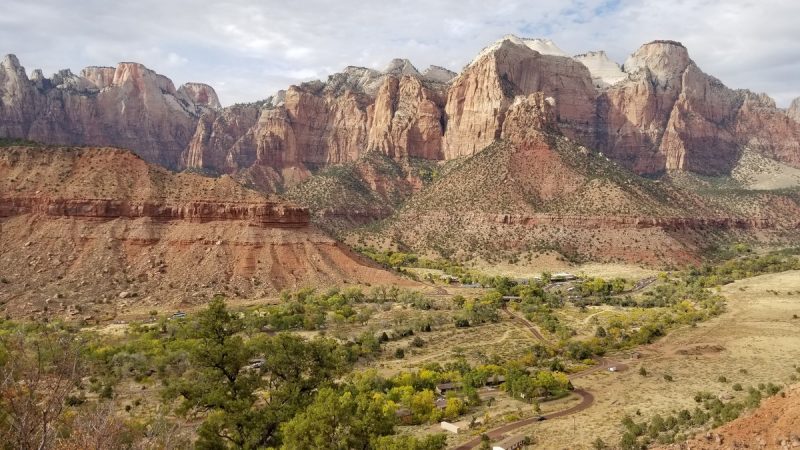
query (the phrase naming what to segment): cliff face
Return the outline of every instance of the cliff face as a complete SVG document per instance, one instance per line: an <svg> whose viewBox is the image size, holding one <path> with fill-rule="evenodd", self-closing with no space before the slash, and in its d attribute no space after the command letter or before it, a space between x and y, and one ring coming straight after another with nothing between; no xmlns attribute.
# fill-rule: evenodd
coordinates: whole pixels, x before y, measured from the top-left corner
<svg viewBox="0 0 800 450"><path fill-rule="evenodd" d="M362 68L351 67L324 82L311 82L291 87L265 106L237 106L209 112L200 118L198 127L183 156L185 167L210 169L223 173L232 173L244 169L257 178L256 184L291 184L308 176L312 170L331 165L355 161L369 151L376 150L394 159L413 157L436 160L442 159L443 113L445 84L440 81L451 76L444 68L430 68L422 75L406 60L393 60L383 72Z"/></svg>
<svg viewBox="0 0 800 450"><path fill-rule="evenodd" d="M677 42L667 41L656 41L643 46L626 61L624 68L630 79L613 85L601 95L598 104L598 126L596 146L614 159L643 174L675 170L709 174L728 174L745 146L774 159L797 167L800 141L799 127L765 95L757 95L747 91L735 91L726 87L718 80L702 72L689 57L686 48Z"/></svg>
<svg viewBox="0 0 800 450"><path fill-rule="evenodd" d="M505 40L498 47L476 60L453 82L449 90L445 110L447 118L447 128L444 138L443 151L445 158L449 159L472 155L481 150L499 137L505 115L515 96L541 92L556 99L555 110L559 125L566 134L573 137L589 138L594 121L596 92L588 69L578 62L566 57L542 54L528 47Z"/></svg>
<svg viewBox="0 0 800 450"><path fill-rule="evenodd" d="M146 218L161 221L207 222L212 221L248 221L254 225L268 227L305 227L309 225L309 214L307 209L272 202L242 203L200 200L177 204L154 202L130 202L126 200L110 199L74 199L35 197L0 198L0 218L28 214L88 219L110 220L120 218L129 219Z"/></svg>
<svg viewBox="0 0 800 450"><path fill-rule="evenodd" d="M379 151L393 158L415 157L432 160L442 160L441 145L443 130L443 113L444 99L442 93L425 85L419 77L405 75L400 78L393 76L388 77L380 89L374 103L369 110L369 122L368 148Z"/></svg>
<svg viewBox="0 0 800 450"><path fill-rule="evenodd" d="M540 92L553 99L555 121L562 134L606 155L639 174L659 174L670 171L687 171L712 175L728 173L746 148L794 167L800 167L800 100L784 111L765 95L730 89L698 68L683 45L673 41L656 41L643 45L620 67L600 51L569 57L551 41L508 36L486 48L458 75L435 65L420 73L407 59L394 60L382 71L351 66L325 80L293 86L260 103L222 108L212 87L192 82L176 89L170 80L134 63L120 63L116 68L88 67L77 76L66 70L46 79L39 71L28 77L15 57L7 56L0 66L0 137L17 137L53 143L124 146L153 162L175 169L192 168L217 173L242 174L257 185L269 189L292 186L323 166L355 161L373 149L398 160L410 157L432 160L453 159L476 154L499 138L508 109L516 96Z"/></svg>
<svg viewBox="0 0 800 450"><path fill-rule="evenodd" d="M562 255L577 259L652 264L668 262L697 262L705 249L716 244L710 230L719 231L718 237L791 234L800 229L800 204L796 195L755 194L738 199L718 198L708 190L701 195L665 180L653 181L640 177L604 156L562 135L560 118L557 112L558 100L539 93L516 97L506 111L498 141L473 156L453 164L450 169L413 196L391 217L383 221L377 231L365 230L351 232L350 241L391 239L419 252L435 252L445 257L492 261L524 258L555 250Z"/></svg>
<svg viewBox="0 0 800 450"><path fill-rule="evenodd" d="M116 68L90 67L83 70L81 77L64 70L50 78L45 78L37 70L29 80L15 56L9 54L0 65L0 136L71 145L108 145L130 148L149 161L173 168L180 167L180 156L194 132L198 116L207 110L220 106L214 90L207 85L188 84L177 90L169 79L135 63L120 63Z"/></svg>

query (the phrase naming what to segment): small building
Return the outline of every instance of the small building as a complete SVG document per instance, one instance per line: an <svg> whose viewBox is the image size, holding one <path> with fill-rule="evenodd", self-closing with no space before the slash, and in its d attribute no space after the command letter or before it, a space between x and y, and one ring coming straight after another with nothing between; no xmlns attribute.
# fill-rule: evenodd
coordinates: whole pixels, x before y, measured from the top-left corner
<svg viewBox="0 0 800 450"><path fill-rule="evenodd" d="M489 377L488 377L485 384L487 386L497 386L505 382L506 380L504 376L502 375L493 375Z"/></svg>
<svg viewBox="0 0 800 450"><path fill-rule="evenodd" d="M482 288L482 285L479 283L467 283L465 284L461 284L461 287L464 288Z"/></svg>
<svg viewBox="0 0 800 450"><path fill-rule="evenodd" d="M455 434L459 434L460 428L458 425L444 421L443 420L440 424L441 429Z"/></svg>
<svg viewBox="0 0 800 450"><path fill-rule="evenodd" d="M493 445L492 450L517 450L521 449L525 446L526 438L525 436L513 436L504 439L494 444Z"/></svg>
<svg viewBox="0 0 800 450"><path fill-rule="evenodd" d="M555 273L551 275L551 279L550 277L551 282L562 282L569 281L577 279L578 278L574 275L569 273L563 272L558 272L560 273Z"/></svg>
<svg viewBox="0 0 800 450"><path fill-rule="evenodd" d="M440 397L435 401L435 405L437 409L442 410L446 409L447 405L447 399L442 397Z"/></svg>
<svg viewBox="0 0 800 450"><path fill-rule="evenodd" d="M181 311L176 311L170 318L170 320L179 319L183 319L187 317L187 315L185 312Z"/></svg>
<svg viewBox="0 0 800 450"><path fill-rule="evenodd" d="M519 296L512 296L508 295L510 296L504 296L501 298L503 302L516 301L521 300L521 297Z"/></svg>
<svg viewBox="0 0 800 450"><path fill-rule="evenodd" d="M462 386L458 383L449 382L445 383L437 384L435 388L436 393L440 395L444 395L448 392L460 390Z"/></svg>

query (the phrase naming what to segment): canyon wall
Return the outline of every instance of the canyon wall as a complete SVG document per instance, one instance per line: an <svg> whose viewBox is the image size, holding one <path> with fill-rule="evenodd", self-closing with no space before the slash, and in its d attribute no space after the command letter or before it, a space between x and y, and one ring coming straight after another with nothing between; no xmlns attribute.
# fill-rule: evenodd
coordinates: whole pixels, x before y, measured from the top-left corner
<svg viewBox="0 0 800 450"><path fill-rule="evenodd" d="M452 159L473 155L500 137L505 115L517 96L541 92L552 99L560 132L641 174L660 174L667 171L688 171L711 175L729 173L744 147L789 165L800 168L800 102L783 111L766 95L728 88L698 68L683 45L673 41L653 41L637 49L620 68L602 52L591 52L570 58L550 41L509 36L487 47L458 75L435 65L420 73L408 60L395 59L382 71L351 66L325 80L294 85L262 102L223 108L211 87L191 82L176 89L170 80L136 63L121 63L116 67L88 67L78 76L64 70L47 79L37 70L29 78L15 57L9 54L0 65L0 136L71 145L109 145L130 148L147 160L174 169L196 169L218 174L247 171L259 186L293 185L321 167L357 160L371 150L395 158Z"/></svg>

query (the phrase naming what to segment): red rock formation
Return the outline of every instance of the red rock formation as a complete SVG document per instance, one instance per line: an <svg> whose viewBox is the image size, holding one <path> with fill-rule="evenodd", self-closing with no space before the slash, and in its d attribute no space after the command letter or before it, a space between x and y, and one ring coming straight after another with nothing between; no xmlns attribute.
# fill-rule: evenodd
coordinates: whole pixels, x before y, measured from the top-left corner
<svg viewBox="0 0 800 450"><path fill-rule="evenodd" d="M442 112L444 101L441 93L426 86L419 77L406 75L399 79L390 75L381 87L373 105L369 109L370 116L368 148L380 151L393 158L415 157L433 160L442 159L441 150L442 130Z"/></svg>
<svg viewBox="0 0 800 450"><path fill-rule="evenodd" d="M178 204L147 202L134 202L118 199L74 199L31 197L0 198L0 217L9 217L26 214L33 214L57 217L65 217L106 220L122 218L128 219L147 218L162 221L206 222L211 221L246 221L258 226L271 227L305 227L309 225L309 213L307 209L273 202L249 203L199 200Z"/></svg>
<svg viewBox="0 0 800 450"><path fill-rule="evenodd" d="M485 147L499 137L505 114L516 95L525 95L539 91L555 99L555 109L560 127L567 136L588 138L595 120L595 99L597 95L588 69L580 63L569 58L544 54L505 39L497 48L475 61L453 81L449 91L445 110L447 115L447 128L444 138L444 156L449 159L472 155Z"/></svg>
<svg viewBox="0 0 800 450"><path fill-rule="evenodd" d="M189 98L191 102L197 105L215 109L222 108L216 93L212 87L203 83L189 82L191 83L186 83L179 88L178 92Z"/></svg>
<svg viewBox="0 0 800 450"><path fill-rule="evenodd" d="M598 103L598 124L596 147L639 173L656 173L672 170L684 170L707 174L728 173L738 159L742 147L746 146L767 156L794 166L800 165L800 130L768 97L729 89L718 80L702 72L689 57L686 49L679 43L671 41L655 41L643 46L629 58L624 67L630 78L611 87L602 94Z"/></svg>
<svg viewBox="0 0 800 450"><path fill-rule="evenodd" d="M429 159L441 159L443 84L419 74L407 60L394 60L384 72L352 67L330 77L327 82L312 82L290 87L276 100L259 109L254 106L238 106L210 112L201 118L195 134L183 156L185 166L195 168L208 168L218 172L231 173L245 169L258 178L271 178L267 185L293 182L308 176L310 169L356 160L369 150L378 150L394 158L417 157ZM447 72L442 69L430 71L436 79L446 78ZM254 180L258 184L264 184L264 180Z"/></svg>
<svg viewBox="0 0 800 450"><path fill-rule="evenodd" d="M745 90L742 94L744 99L737 115L734 130L738 144L753 149L766 156L795 167L800 167L800 122L792 119L790 115L777 108L774 101L765 94L757 95Z"/></svg>
<svg viewBox="0 0 800 450"><path fill-rule="evenodd" d="M57 316L77 320L76 311L109 321L117 314L201 305L219 292L231 298L274 295L280 290L305 286L371 283L411 285L347 249L309 224L309 210L275 200L243 187L227 176L211 178L189 173L176 174L146 162L128 151L106 148L37 148L11 147L0 150L0 264L14 268L3 272L4 282L0 297L4 315L32 317Z"/></svg>
<svg viewBox="0 0 800 450"><path fill-rule="evenodd" d="M65 70L48 79L36 71L29 80L14 56L7 56L0 66L0 137L15 137L67 144L115 145L130 148L147 159L174 169L193 168L218 173L244 173L266 189L304 179L314 170L327 165L353 161L373 149L395 158L453 159L476 154L500 136L505 116L515 96L541 92L554 99L555 121L563 134L603 153L640 174L658 174L668 171L690 171L706 174L729 173L744 147L796 167L800 167L800 101L784 112L767 96L732 90L699 69L679 42L655 41L641 46L626 62L622 70L600 51L568 58L551 41L508 37L485 49L459 76L435 66L421 74L408 60L394 59L384 71L352 66L321 81L291 87L260 103L220 109L216 95L209 86L191 82L176 89L170 80L134 63L121 63L117 68L87 67L78 77Z"/></svg>
<svg viewBox="0 0 800 450"><path fill-rule="evenodd" d="M86 68L79 77L65 70L46 80L39 71L30 81L16 58L9 54L0 65L0 96L3 100L0 106L0 137L12 137L59 144L75 145L118 146L132 149L147 160L172 168L180 167L180 158L195 130L197 119L202 112L219 105L216 95L210 87L192 83L177 90L169 79L152 71L138 63L120 63L116 69L97 67Z"/></svg>

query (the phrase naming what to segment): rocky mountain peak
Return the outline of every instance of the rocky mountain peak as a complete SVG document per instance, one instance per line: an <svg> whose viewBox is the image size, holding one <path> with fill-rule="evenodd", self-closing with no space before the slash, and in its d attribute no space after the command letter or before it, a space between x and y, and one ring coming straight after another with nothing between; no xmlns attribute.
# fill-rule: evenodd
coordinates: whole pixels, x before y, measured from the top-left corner
<svg viewBox="0 0 800 450"><path fill-rule="evenodd" d="M449 70L443 67L432 65L423 71L422 76L426 79L432 81L443 83L447 83L458 75L454 72Z"/></svg>
<svg viewBox="0 0 800 450"><path fill-rule="evenodd" d="M680 43L676 41L664 40L656 40L642 46L627 59L623 66L624 71L631 74L643 69L647 68L662 85L669 79L677 76L683 72L689 65L693 63L689 56L686 48Z"/></svg>
<svg viewBox="0 0 800 450"><path fill-rule="evenodd" d="M110 86L113 82L116 69L113 67L88 66L81 71L81 76L92 82L98 89L103 89Z"/></svg>
<svg viewBox="0 0 800 450"><path fill-rule="evenodd" d="M200 106L205 106L214 109L222 108L215 90L212 87L203 83L189 82L184 84L178 89L178 93L188 96L192 102Z"/></svg>
<svg viewBox="0 0 800 450"><path fill-rule="evenodd" d="M611 60L604 51L594 51L574 56L573 58L588 68L592 76L593 82L597 88L602 88L613 85L628 78L627 75L624 73L619 65Z"/></svg>
<svg viewBox="0 0 800 450"><path fill-rule="evenodd" d="M395 58L387 65L383 72L386 74L397 75L405 75L420 76L420 73L413 65L408 59Z"/></svg>
<svg viewBox="0 0 800 450"><path fill-rule="evenodd" d="M550 39L534 38L522 38L512 34L509 34L491 44L483 49L472 61L469 66L473 65L484 57L495 52L505 46L509 45L528 48L544 55L548 55L568 57L568 55L562 50Z"/></svg>
<svg viewBox="0 0 800 450"><path fill-rule="evenodd" d="M24 68L20 64L18 58L13 54L7 54L0 63L0 82L5 78L11 78L18 79L16 78L27 79Z"/></svg>

